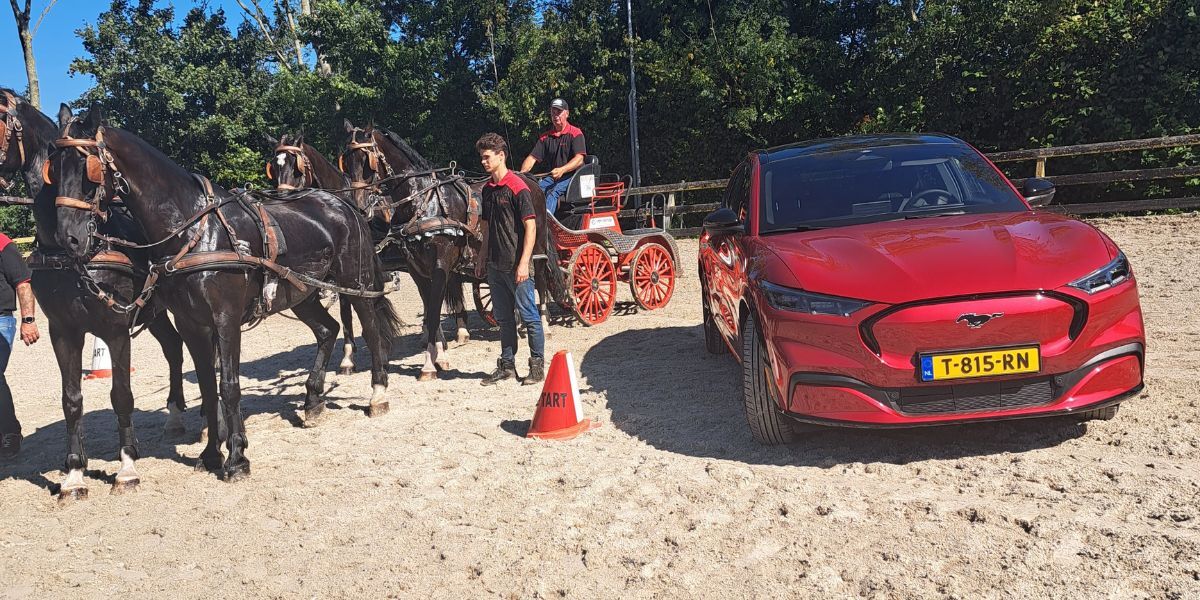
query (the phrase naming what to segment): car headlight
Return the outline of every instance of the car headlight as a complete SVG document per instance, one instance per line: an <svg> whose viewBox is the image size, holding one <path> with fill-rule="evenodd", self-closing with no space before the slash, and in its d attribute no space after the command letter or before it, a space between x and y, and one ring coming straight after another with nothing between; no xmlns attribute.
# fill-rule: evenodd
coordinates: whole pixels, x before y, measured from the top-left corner
<svg viewBox="0 0 1200 600"><path fill-rule="evenodd" d="M774 309L813 314L820 314L838 316L848 316L857 311L870 305L872 303L859 300L816 294L767 282L761 282L760 288L767 303Z"/></svg>
<svg viewBox="0 0 1200 600"><path fill-rule="evenodd" d="M1093 294L1110 288L1128 280L1131 272L1127 257L1121 252L1111 262L1097 270L1067 285L1083 291L1089 294Z"/></svg>

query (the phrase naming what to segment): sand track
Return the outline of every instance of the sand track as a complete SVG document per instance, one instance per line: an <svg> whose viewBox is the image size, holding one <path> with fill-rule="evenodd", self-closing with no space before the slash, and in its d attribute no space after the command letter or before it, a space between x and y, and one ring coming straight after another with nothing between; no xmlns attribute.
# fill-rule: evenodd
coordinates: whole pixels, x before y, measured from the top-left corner
<svg viewBox="0 0 1200 600"><path fill-rule="evenodd" d="M571 349L580 372L585 410L605 423L600 429L569 443L530 442L521 437L538 391L513 385L482 389L477 380L495 364L497 333L475 329L471 344L451 349L452 378L427 385L414 381L421 364L415 328L397 344L392 362L389 415L372 421L361 412L370 391L369 374L329 375L331 414L316 430L294 426L306 368L315 348L306 327L277 316L247 335L242 373L253 476L232 486L191 468L199 452L198 388L187 364L188 438L164 439L166 366L150 335L135 340L136 425L142 444L140 492L110 497L107 480L117 471L115 426L105 381L84 383L91 499L62 508L53 500L65 444L56 370L49 341L16 350L7 373L27 435L21 460L0 465L0 597L201 596L295 597L472 596L553 597L831 597L1200 597L1200 433L1196 375L1200 367L1200 234L1200 215L1095 220L1128 253L1139 280L1150 345L1146 392L1125 404L1116 420L1085 425L1045 420L887 432L824 431L786 448L761 448L751 440L737 400L740 376L734 360L704 354L693 239L682 241L685 274L664 311L616 316L598 327L552 327L548 349ZM416 324L417 296L411 286L393 297L407 321Z"/></svg>

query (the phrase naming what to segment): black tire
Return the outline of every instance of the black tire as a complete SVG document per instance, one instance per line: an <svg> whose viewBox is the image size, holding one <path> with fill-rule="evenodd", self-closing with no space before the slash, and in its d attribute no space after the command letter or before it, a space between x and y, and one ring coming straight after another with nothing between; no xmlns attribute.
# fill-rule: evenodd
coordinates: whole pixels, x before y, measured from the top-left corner
<svg viewBox="0 0 1200 600"><path fill-rule="evenodd" d="M702 281L702 298L703 320L704 340L706 351L711 354L716 355L722 354L727 350L721 334L715 324L713 315L712 315L707 298L706 284Z"/></svg>
<svg viewBox="0 0 1200 600"><path fill-rule="evenodd" d="M743 399L748 423L754 439L763 445L776 445L790 443L797 439L796 432L780 413L772 392L772 387L767 378L767 365L765 361L765 347L758 329L755 317L751 314L746 319L742 333Z"/></svg>
<svg viewBox="0 0 1200 600"><path fill-rule="evenodd" d="M1115 418L1118 413L1119 405L1112 405L1105 407L1096 409L1080 413L1077 417L1077 422L1084 422L1096 420L1111 420Z"/></svg>

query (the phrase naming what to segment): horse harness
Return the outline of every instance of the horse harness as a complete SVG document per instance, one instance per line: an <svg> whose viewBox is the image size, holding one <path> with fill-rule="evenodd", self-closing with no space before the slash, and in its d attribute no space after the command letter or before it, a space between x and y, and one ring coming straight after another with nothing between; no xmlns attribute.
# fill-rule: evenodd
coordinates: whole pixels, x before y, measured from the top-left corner
<svg viewBox="0 0 1200 600"><path fill-rule="evenodd" d="M23 126L15 114L16 100L12 94L5 92L6 106L0 106L0 165L7 161L10 144L10 138L15 138L15 143L20 159L21 166L25 163L26 155L23 137ZM9 182L0 176L0 190L8 190L12 188L15 182Z"/></svg>

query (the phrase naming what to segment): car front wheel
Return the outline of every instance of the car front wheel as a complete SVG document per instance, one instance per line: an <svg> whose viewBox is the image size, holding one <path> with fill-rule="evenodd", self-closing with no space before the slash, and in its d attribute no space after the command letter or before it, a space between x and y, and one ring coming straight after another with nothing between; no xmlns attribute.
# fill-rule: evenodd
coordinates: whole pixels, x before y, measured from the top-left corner
<svg viewBox="0 0 1200 600"><path fill-rule="evenodd" d="M780 413L769 377L770 371L765 345L755 318L752 313L747 318L742 330L743 400L750 430L755 440L764 445L778 445L795 441L797 436L791 425Z"/></svg>

